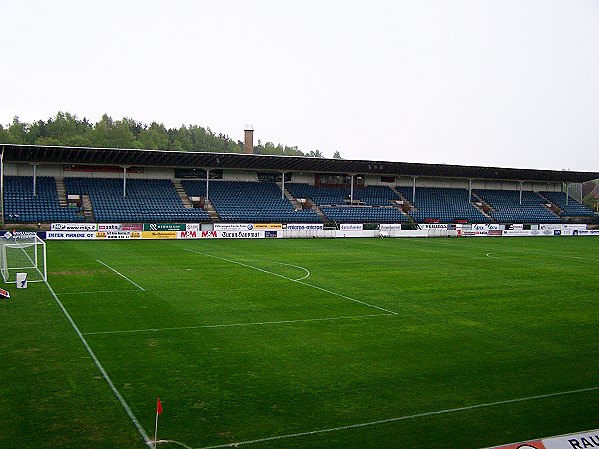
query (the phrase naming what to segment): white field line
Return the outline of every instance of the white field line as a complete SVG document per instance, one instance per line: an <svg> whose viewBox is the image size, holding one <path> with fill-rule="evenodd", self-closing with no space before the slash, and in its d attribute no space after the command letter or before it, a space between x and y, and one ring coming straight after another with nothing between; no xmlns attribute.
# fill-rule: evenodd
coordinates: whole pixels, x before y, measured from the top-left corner
<svg viewBox="0 0 599 449"><path fill-rule="evenodd" d="M346 320L377 317L388 316L395 316L389 313L385 313L381 314L377 314L350 316L332 317L306 319L286 320L260 322L238 323L192 326L157 328L153 328L126 330L101 331L93 332L86 332L82 334L87 335L116 334L121 333L134 333L157 332L161 331L184 330L205 329L214 328L242 327L251 326L259 326L285 324L302 323L324 321Z"/></svg>
<svg viewBox="0 0 599 449"><path fill-rule="evenodd" d="M65 316L75 331L100 372L134 425L148 447L152 447L149 437L116 387L103 367L78 327L50 285L46 279L45 284Z"/></svg>
<svg viewBox="0 0 599 449"><path fill-rule="evenodd" d="M510 253L514 254L527 255L533 254L534 255L545 256L548 260L555 259L571 259L585 261L595 262L599 262L599 259L593 259L575 256L571 256L563 254L549 253L526 251L521 251L509 249L496 248L491 252L486 254L491 254L497 252ZM457 244L450 243L444 242L437 242L437 244L454 247L455 248L462 248ZM514 260L513 258L508 260Z"/></svg>
<svg viewBox="0 0 599 449"><path fill-rule="evenodd" d="M485 253L486 257L495 259L499 260L503 260L515 262L530 263L530 261L520 258L507 257L502 257L492 256L496 251ZM586 261L595 262L599 262L599 260L579 257L571 256L562 256L546 255L549 259L554 257L562 259L572 259ZM540 253L527 253L515 251L511 252L515 257L519 254L542 254ZM509 256L510 252L502 251L499 251L505 253Z"/></svg>
<svg viewBox="0 0 599 449"><path fill-rule="evenodd" d="M304 271L306 275L300 278L296 279L293 280L295 281L299 281L305 279L311 275L310 271L304 267L296 265L280 262L272 261L267 262L272 264L272 263L280 265L288 266L292 267L297 268ZM252 260L239 260L237 261L244 262L262 262L264 261Z"/></svg>
<svg viewBox="0 0 599 449"><path fill-rule="evenodd" d="M371 304L349 297L345 295L328 290L318 286L312 285L297 279L290 278L286 276L237 261L196 251L191 249L186 249L187 251L207 257L218 259L243 266L265 273L269 274L312 288L322 291L335 296L373 308L377 309L390 314L398 315L398 313L382 307Z"/></svg>
<svg viewBox="0 0 599 449"><path fill-rule="evenodd" d="M138 290L107 290L103 291L87 291L71 292L57 293L57 296L72 295L87 295L94 294L115 293L136 292L140 291Z"/></svg>
<svg viewBox="0 0 599 449"><path fill-rule="evenodd" d="M108 265L103 262L99 260L95 260L98 262L109 269L125 279L136 287L142 291L145 291L145 289L124 275Z"/></svg>
<svg viewBox="0 0 599 449"><path fill-rule="evenodd" d="M199 449L215 449L233 447L237 447L241 445L246 445L272 441L334 432L374 426L382 424L446 414L461 412L501 405L517 403L568 395L599 390L599 386L589 388L565 391L559 392L513 399L478 404L474 405L434 411L415 414L392 418L331 428L321 429L311 431L294 433L238 442L203 447Z"/></svg>

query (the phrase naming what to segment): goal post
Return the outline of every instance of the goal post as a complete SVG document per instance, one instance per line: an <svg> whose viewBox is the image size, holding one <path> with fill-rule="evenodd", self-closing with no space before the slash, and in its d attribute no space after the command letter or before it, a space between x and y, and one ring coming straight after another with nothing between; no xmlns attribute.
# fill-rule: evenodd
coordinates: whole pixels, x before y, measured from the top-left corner
<svg viewBox="0 0 599 449"><path fill-rule="evenodd" d="M0 270L5 283L16 283L16 273L21 272L27 273L27 282L43 282L47 279L46 256L46 246L45 241L35 234L32 237L22 238L7 237L6 235L0 239Z"/></svg>

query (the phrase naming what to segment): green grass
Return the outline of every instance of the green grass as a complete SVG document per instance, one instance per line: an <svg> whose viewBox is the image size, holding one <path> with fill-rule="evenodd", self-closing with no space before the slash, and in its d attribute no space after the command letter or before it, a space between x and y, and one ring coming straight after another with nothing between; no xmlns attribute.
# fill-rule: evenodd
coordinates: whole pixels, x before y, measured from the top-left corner
<svg viewBox="0 0 599 449"><path fill-rule="evenodd" d="M164 241L48 242L49 283L89 344L95 355L147 434L153 437L156 398L160 395L165 413L160 416L159 438L173 440L195 448L295 434L303 435L242 445L249 448L477 448L596 428L599 408L599 390L552 396L546 395L598 387L599 238L553 238L265 240L257 241ZM27 290L11 289L12 299L0 301L1 411L0 448L144 448L144 442L45 284L31 284ZM370 425L311 434L307 432L376 422ZM145 292L98 262L102 261L143 288ZM160 448L182 447L166 442Z"/></svg>

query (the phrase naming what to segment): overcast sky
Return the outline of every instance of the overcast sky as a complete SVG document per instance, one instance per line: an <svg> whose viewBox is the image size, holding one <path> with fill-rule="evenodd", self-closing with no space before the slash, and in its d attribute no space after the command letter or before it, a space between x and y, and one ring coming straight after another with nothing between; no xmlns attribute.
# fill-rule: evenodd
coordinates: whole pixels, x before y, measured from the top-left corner
<svg viewBox="0 0 599 449"><path fill-rule="evenodd" d="M599 171L599 0L454 0L286 1L282 0L142 1L3 1L0 34L3 49L0 73L0 123L7 125L16 114L23 121L46 119L63 110L96 122L104 112L116 119L126 116L148 123L158 121L169 127L197 124L242 141L245 123L255 126L255 139L299 147L302 151L321 150L328 158L338 149L344 158L511 167Z"/></svg>

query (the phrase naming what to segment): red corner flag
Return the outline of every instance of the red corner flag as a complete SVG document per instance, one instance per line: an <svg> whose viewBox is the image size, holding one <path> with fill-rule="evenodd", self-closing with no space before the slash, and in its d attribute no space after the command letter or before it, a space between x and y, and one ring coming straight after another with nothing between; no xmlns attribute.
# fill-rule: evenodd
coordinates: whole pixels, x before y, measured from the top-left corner
<svg viewBox="0 0 599 449"><path fill-rule="evenodd" d="M156 412L155 429L154 448L155 449L156 449L157 443L157 437L158 419L158 415L162 415L162 407L161 403L160 398L157 399Z"/></svg>

